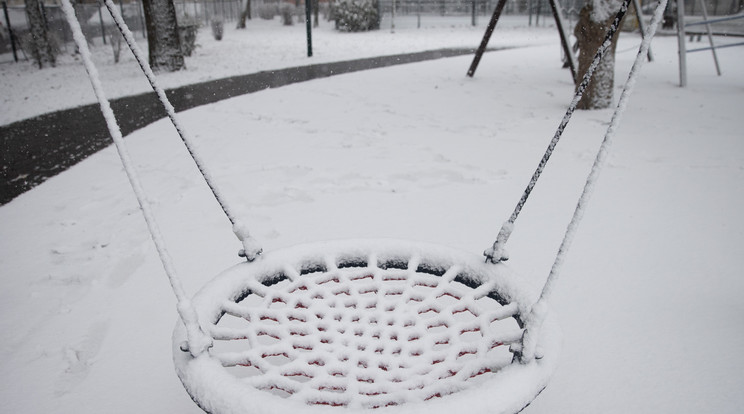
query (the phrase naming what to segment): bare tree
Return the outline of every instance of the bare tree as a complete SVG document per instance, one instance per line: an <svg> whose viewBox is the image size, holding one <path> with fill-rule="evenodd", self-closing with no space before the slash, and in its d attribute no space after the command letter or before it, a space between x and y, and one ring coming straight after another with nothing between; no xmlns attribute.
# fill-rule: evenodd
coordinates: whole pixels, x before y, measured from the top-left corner
<svg viewBox="0 0 744 414"><path fill-rule="evenodd" d="M314 19L313 27L319 27L319 0L312 0L312 4ZM307 0L305 1L309 1L311 0Z"/></svg>
<svg viewBox="0 0 744 414"><path fill-rule="evenodd" d="M614 20L615 16L621 5L619 0L588 0L580 11L580 15L574 31L579 46L579 58L578 79L582 79L592 62L596 52L603 43L607 32ZM619 31L617 31L612 39L610 47L602 59L594 74L577 107L581 109L601 109L609 107L612 103L614 83L615 53Z"/></svg>
<svg viewBox="0 0 744 414"><path fill-rule="evenodd" d="M25 0L25 5L26 13L30 28L29 41L30 52L41 70L46 62L53 68L56 63L56 57L48 31L47 23L45 18L42 0Z"/></svg>
<svg viewBox="0 0 744 414"><path fill-rule="evenodd" d="M245 8L241 14L239 20L238 19L237 29L245 29L246 27L246 19L250 20L252 17L251 4L251 0L246 0L246 4Z"/></svg>
<svg viewBox="0 0 744 414"><path fill-rule="evenodd" d="M143 6L147 31L149 54L149 62L154 71L165 70L170 72L177 71L184 68L185 64L182 50L180 44L180 40L175 8L173 0L143 0Z"/></svg>

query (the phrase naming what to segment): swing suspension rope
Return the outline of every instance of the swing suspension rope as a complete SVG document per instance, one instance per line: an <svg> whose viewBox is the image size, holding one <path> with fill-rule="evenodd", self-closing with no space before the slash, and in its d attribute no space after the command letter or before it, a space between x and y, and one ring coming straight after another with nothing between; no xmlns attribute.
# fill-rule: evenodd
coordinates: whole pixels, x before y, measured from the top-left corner
<svg viewBox="0 0 744 414"><path fill-rule="evenodd" d="M521 197L508 220L502 226L492 247L483 252L487 261L494 263L508 260L509 256L504 247L514 228L514 224L542 173L585 91L588 86L599 63L611 46L612 40L619 27L621 21L626 13L631 0L624 0L606 35L602 44L596 53L591 64L584 75L581 82L577 88L574 97L569 106L546 150Z"/></svg>
<svg viewBox="0 0 744 414"><path fill-rule="evenodd" d="M62 8L72 31L73 37L77 45L96 96L98 100L110 134L120 157L126 173L140 206L148 228L177 301L177 311L187 330L189 351L195 356L199 355L212 345L212 338L205 334L204 330L200 327L195 310L185 292L172 260L166 248L165 243L138 175L131 160L121 132L109 102L104 92L97 69L92 60L91 54L74 10L69 0L62 0ZM131 31L127 34L131 37Z"/></svg>
<svg viewBox="0 0 744 414"><path fill-rule="evenodd" d="M569 248L573 240L588 203L595 188L600 173L606 164L608 153L621 119L634 88L641 68L645 64L648 51L668 0L660 0L634 61L605 135L598 151L587 179L553 263L550 272L541 292L540 296L530 311L525 322L526 327L522 341L522 362L528 362L534 358L538 334L547 310L546 304L554 289L555 284ZM627 10L627 1L623 7ZM613 24L619 21L618 17Z"/></svg>
<svg viewBox="0 0 744 414"><path fill-rule="evenodd" d="M187 349L195 358L212 346L212 338L206 334L200 325L194 308L185 293L154 217L146 196L130 157L109 102L104 93L86 41L69 0L62 0L62 7L72 31L111 135L123 164L126 173L142 210L148 227L178 303L178 312L187 330ZM536 338L545 315L545 302L551 291L564 257L594 186L598 174L605 162L606 154L643 62L667 0L661 0L639 52L588 179L540 297L527 315L520 360L525 363L534 358ZM111 14L117 26L164 107L175 128L224 213L233 225L233 230L243 245L240 255L251 261L257 258L262 251L243 223L234 216L229 206L211 180L209 172L194 151L191 139L179 123L174 110L163 90L158 86L152 71L118 10L111 0L102 0ZM503 248L513 229L514 223L541 174L586 88L599 62L606 52L631 0L624 0L602 45L597 52L547 150L521 198L509 219L502 227L492 248L486 251L487 261L494 263L509 259Z"/></svg>
<svg viewBox="0 0 744 414"><path fill-rule="evenodd" d="M254 260L261 254L262 249L255 239L251 236L245 223L235 217L232 210L212 180L211 175L204 164L195 152L192 138L187 134L178 119L174 108L168 99L164 91L157 83L154 74L143 53L137 44L131 32L123 19L119 10L114 4L112 0L102 0L113 18L117 27L120 31L151 86L157 95L167 113L168 117L173 125L217 202L232 225L235 234L244 247L238 254L250 261Z"/></svg>

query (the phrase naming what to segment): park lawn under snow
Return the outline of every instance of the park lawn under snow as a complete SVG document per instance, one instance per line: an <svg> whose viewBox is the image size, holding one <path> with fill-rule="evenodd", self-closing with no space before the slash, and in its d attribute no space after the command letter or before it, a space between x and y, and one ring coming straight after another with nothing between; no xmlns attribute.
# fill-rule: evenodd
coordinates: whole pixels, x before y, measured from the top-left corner
<svg viewBox="0 0 744 414"><path fill-rule="evenodd" d="M734 48L718 51L725 74L716 78L710 57L698 54L689 59L689 88L677 87L676 38L657 38L652 45L657 60L645 67L616 138L616 143L551 301L564 333L563 355L552 382L524 413L735 413L744 405L744 314L742 266L744 261L744 142L741 135L744 51ZM452 58L339 76L252 94L184 112L181 117L220 186L267 250L318 240L383 237L429 241L477 253L489 246L520 195L571 99L573 87L566 69L560 69L560 48L555 44L486 54L474 79L463 76L471 57ZM170 337L176 318L174 300L115 151L109 147L0 208L0 328L1 332L0 393L4 411L30 413L200 412L181 387L172 367ZM167 121L160 121L126 138L186 290L192 293L219 272L237 262L238 242ZM512 266L538 294L612 111L577 112L508 242ZM618 50L617 81L623 83L640 37L622 34Z"/></svg>
<svg viewBox="0 0 744 414"><path fill-rule="evenodd" d="M313 29L313 57L307 58L305 24L283 26L278 17L270 21L257 18L249 21L246 30L234 29L234 22L226 22L223 41L215 41L208 27L201 27L197 37L197 47L192 56L186 58L186 70L160 74L160 84L164 89L231 76L303 65L430 50L442 48L473 48L478 47L488 20L482 16L478 19L478 26L472 27L470 16L457 16L447 17L423 16L419 30L415 16L398 16L396 20L396 32L391 34L389 20L383 19L383 30L361 33L342 33L334 29L333 22L322 21L318 28ZM30 61L0 64L0 125L17 121L44 113L96 102L79 57L72 54L73 47L71 42L59 57L57 67L40 70ZM94 38L91 50L109 99L151 91L149 86L133 56L123 44L120 63L114 63L113 53L110 45L103 45L100 38ZM489 46L493 47L556 44L557 39L554 27L527 28L527 16L504 16ZM146 51L146 42L137 31L138 45ZM0 61L9 62L13 59L8 52Z"/></svg>

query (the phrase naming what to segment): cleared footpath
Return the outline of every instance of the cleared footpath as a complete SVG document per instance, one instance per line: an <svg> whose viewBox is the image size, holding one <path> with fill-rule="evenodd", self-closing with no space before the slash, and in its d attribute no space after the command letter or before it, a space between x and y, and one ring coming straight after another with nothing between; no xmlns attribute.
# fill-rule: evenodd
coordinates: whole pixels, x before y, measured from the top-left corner
<svg viewBox="0 0 744 414"><path fill-rule="evenodd" d="M103 117L97 103L41 115L0 127L0 136L2 159L2 180L0 184L0 205L7 203L17 196L65 170L112 143ZM440 49L430 51L310 65L255 73L214 80L167 90L167 95L177 112L233 97L262 90L351 72L475 53L473 49ZM124 136L166 116L165 112L154 93L143 94L110 100Z"/></svg>

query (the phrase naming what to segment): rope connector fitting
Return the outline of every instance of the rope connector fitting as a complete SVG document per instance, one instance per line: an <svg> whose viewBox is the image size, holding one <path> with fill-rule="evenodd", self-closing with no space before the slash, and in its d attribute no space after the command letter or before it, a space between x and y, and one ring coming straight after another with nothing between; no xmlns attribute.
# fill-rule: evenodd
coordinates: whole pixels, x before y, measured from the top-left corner
<svg viewBox="0 0 744 414"><path fill-rule="evenodd" d="M509 260L509 253L501 246L495 246L486 250L483 253L486 258L486 262L489 263L496 264L505 261Z"/></svg>
<svg viewBox="0 0 744 414"><path fill-rule="evenodd" d="M503 224L500 230L496 240L491 248L484 250L484 256L486 256L486 261L495 264L509 260L509 255L504 246L512 233L514 226L513 221L509 220Z"/></svg>
<svg viewBox="0 0 744 414"><path fill-rule="evenodd" d="M262 248L256 251L255 250L251 253L247 253L245 249L240 249L238 252L238 256L242 258L245 258L248 262L252 262L258 258L263 252Z"/></svg>
<svg viewBox="0 0 744 414"><path fill-rule="evenodd" d="M236 221L233 227L233 231L241 243L243 248L238 251L238 256L245 258L249 263L255 260L262 254L263 250L259 244L250 234L246 225L240 221Z"/></svg>

